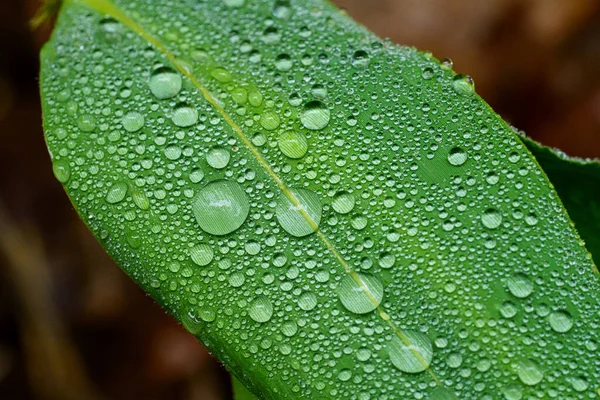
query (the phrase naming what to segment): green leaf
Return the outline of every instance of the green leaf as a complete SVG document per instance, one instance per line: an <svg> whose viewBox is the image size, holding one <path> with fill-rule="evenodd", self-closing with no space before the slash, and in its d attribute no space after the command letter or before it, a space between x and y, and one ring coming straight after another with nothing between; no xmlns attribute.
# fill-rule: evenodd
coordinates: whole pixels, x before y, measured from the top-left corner
<svg viewBox="0 0 600 400"><path fill-rule="evenodd" d="M597 264L600 259L600 164L599 160L583 159L569 156L559 150L544 146L522 135L521 138L535 157L547 175L568 212L587 248Z"/></svg>
<svg viewBox="0 0 600 400"><path fill-rule="evenodd" d="M241 382L234 377L232 377L232 388L233 390L234 400L256 400L257 398L245 388Z"/></svg>
<svg viewBox="0 0 600 400"><path fill-rule="evenodd" d="M591 399L600 395L597 332L600 322L599 281L590 258L542 169L508 126L474 93L472 82L426 54L379 39L322 0L75 0L64 2L53 36L41 53L41 82L45 132L55 171L85 223L124 270L206 345L248 389L265 399L509 399L532 398Z"/></svg>

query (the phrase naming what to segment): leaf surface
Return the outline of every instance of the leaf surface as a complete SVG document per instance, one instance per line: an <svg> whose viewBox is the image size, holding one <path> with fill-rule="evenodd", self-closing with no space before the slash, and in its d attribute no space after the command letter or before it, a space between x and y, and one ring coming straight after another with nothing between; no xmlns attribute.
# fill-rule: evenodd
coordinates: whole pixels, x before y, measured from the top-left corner
<svg viewBox="0 0 600 400"><path fill-rule="evenodd" d="M590 258L543 171L507 125L475 94L471 82L428 55L378 38L322 0L166 0L75 0L65 2L50 42L42 49L41 82L45 130L55 172L85 222L121 267L207 346L246 387L263 399L515 399L537 397L584 399L599 397L600 367L595 336L600 322L599 283Z"/></svg>

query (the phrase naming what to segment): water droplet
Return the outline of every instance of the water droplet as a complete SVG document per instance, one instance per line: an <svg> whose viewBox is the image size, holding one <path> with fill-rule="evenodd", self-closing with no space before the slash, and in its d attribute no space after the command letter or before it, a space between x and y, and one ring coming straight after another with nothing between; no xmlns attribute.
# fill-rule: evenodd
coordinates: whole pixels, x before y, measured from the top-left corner
<svg viewBox="0 0 600 400"><path fill-rule="evenodd" d="M533 289L533 285L531 281L523 274L515 274L508 279L507 284L508 289L512 295L518 298L526 298L532 293Z"/></svg>
<svg viewBox="0 0 600 400"><path fill-rule="evenodd" d="M288 0L278 0L277 2L276 0L273 10L273 14L276 18L283 19L288 19L290 18L292 13L290 5Z"/></svg>
<svg viewBox="0 0 600 400"><path fill-rule="evenodd" d="M263 296L259 296L249 304L248 311L249 316L255 321L261 323L267 322L271 319L273 312L273 306L271 302L267 297Z"/></svg>
<svg viewBox="0 0 600 400"><path fill-rule="evenodd" d="M543 378L543 373L535 362L531 360L523 360L518 363L517 373L521 381L525 384L531 386L538 384Z"/></svg>
<svg viewBox="0 0 600 400"><path fill-rule="evenodd" d="M341 214L346 214L350 212L354 209L355 203L355 196L348 192L343 191L337 193L334 198L332 202L332 208L337 212Z"/></svg>
<svg viewBox="0 0 600 400"><path fill-rule="evenodd" d="M469 75L457 74L452 83L453 89L459 94L465 96L470 96L474 94L474 87L475 85L473 80Z"/></svg>
<svg viewBox="0 0 600 400"><path fill-rule="evenodd" d="M518 310L516 305L513 303L509 301L504 301L499 310L501 314L503 317L508 319L513 317L517 314Z"/></svg>
<svg viewBox="0 0 600 400"><path fill-rule="evenodd" d="M65 185L69 180L71 175L69 163L67 160L64 159L53 162L53 172L58 181Z"/></svg>
<svg viewBox="0 0 600 400"><path fill-rule="evenodd" d="M318 196L310 190L299 188L289 190L298 204L294 204L285 193L281 193L277 201L276 214L278 220L283 229L293 236L300 237L308 235L316 231L321 220L322 206Z"/></svg>
<svg viewBox="0 0 600 400"><path fill-rule="evenodd" d="M401 337L395 336L388 345L388 353L392 364L402 372L411 373L417 373L425 371L429 366L432 360L433 354L432 344L428 337L422 333L411 330L406 330L401 332Z"/></svg>
<svg viewBox="0 0 600 400"><path fill-rule="evenodd" d="M313 309L314 309L317 304L317 297L311 292L305 292L305 293L301 295L298 301L298 305L302 310L309 311Z"/></svg>
<svg viewBox="0 0 600 400"><path fill-rule="evenodd" d="M176 126L183 127L188 127L193 125L197 122L198 118L198 111L194 108L182 102L173 112L171 118L173 122Z"/></svg>
<svg viewBox="0 0 600 400"><path fill-rule="evenodd" d="M111 186L105 198L108 203L113 204L121 202L125 197L127 193L128 189L128 185L124 182L117 182Z"/></svg>
<svg viewBox="0 0 600 400"><path fill-rule="evenodd" d="M195 169L190 172L189 178L192 183L199 183L204 178L204 174L205 175L203 170L199 168Z"/></svg>
<svg viewBox="0 0 600 400"><path fill-rule="evenodd" d="M385 252L381 254L379 258L378 263L381 268L388 269L393 267L395 263L395 257L392 253L386 252Z"/></svg>
<svg viewBox="0 0 600 400"><path fill-rule="evenodd" d="M192 209L195 217L201 228L206 232L213 235L226 235L236 230L243 224L247 217L249 212L249 202L247 197L240 185L235 182L224 180L220 180L209 183L200 190L194 198L192 202Z"/></svg>
<svg viewBox="0 0 600 400"><path fill-rule="evenodd" d="M354 313L359 314L369 313L377 308L383 298L384 293L382 284L378 279L373 276L365 274L357 274L354 276L348 275L343 278L337 289L339 298L345 308Z"/></svg>
<svg viewBox="0 0 600 400"><path fill-rule="evenodd" d="M285 72L291 70L292 66L293 66L293 62L289 55L285 54L281 54L276 58L275 65L276 69L279 71Z"/></svg>
<svg viewBox="0 0 600 400"><path fill-rule="evenodd" d="M219 146L215 146L209 150L206 156L207 163L212 167L216 169L221 169L225 168L228 164L230 160L230 152L226 148Z"/></svg>
<svg viewBox="0 0 600 400"><path fill-rule="evenodd" d="M326 127L330 120L330 112L325 105L325 104L319 101L311 101L305 105L304 109L300 115L301 122L305 128L312 130L320 130Z"/></svg>
<svg viewBox="0 0 600 400"><path fill-rule="evenodd" d="M96 125L96 120L94 116L89 114L83 114L77 118L77 124L79 129L84 132L91 132L95 129Z"/></svg>
<svg viewBox="0 0 600 400"><path fill-rule="evenodd" d="M151 74L149 81L149 86L152 93L157 99L167 99L176 96L180 91L182 87L182 80L180 74L168 67L160 67Z"/></svg>
<svg viewBox="0 0 600 400"><path fill-rule="evenodd" d="M129 112L122 118L121 122L125 130L129 132L135 132L142 128L144 124L145 120L142 114L138 112Z"/></svg>
<svg viewBox="0 0 600 400"><path fill-rule="evenodd" d="M490 209L485 210L481 217L481 221L484 226L489 229L496 229L501 225L502 221L502 216L498 210L492 208L488 208Z"/></svg>
<svg viewBox="0 0 600 400"><path fill-rule="evenodd" d="M464 164L467 160L467 154L464 150L459 147L453 147L448 154L448 158L447 158L449 163L454 166L460 166Z"/></svg>
<svg viewBox="0 0 600 400"><path fill-rule="evenodd" d="M233 78L232 77L229 71L223 68L216 68L211 71L211 75L214 79L218 81L218 82L225 83L231 82Z"/></svg>
<svg viewBox="0 0 600 400"><path fill-rule="evenodd" d="M428 80L434 77L434 72L432 68L428 67L423 70L422 75L423 79Z"/></svg>
<svg viewBox="0 0 600 400"><path fill-rule="evenodd" d="M293 159L297 159L303 157L306 153L308 148L308 144L306 138L302 133L295 131L288 131L281 134L278 139L278 145L281 151L288 157Z"/></svg>
<svg viewBox="0 0 600 400"><path fill-rule="evenodd" d="M366 51L362 50L358 50L353 53L352 59L352 63L355 67L360 69L365 68L369 65L369 55Z"/></svg>
<svg viewBox="0 0 600 400"><path fill-rule="evenodd" d="M557 311L549 314L548 320L552 329L557 332L562 333L568 332L572 327L573 323L572 319L570 315L567 311Z"/></svg>
<svg viewBox="0 0 600 400"><path fill-rule="evenodd" d="M192 261L196 264L200 266L205 266L209 264L213 259L214 255L212 248L207 244L201 244L196 246L195 246L190 249L190 254Z"/></svg>
<svg viewBox="0 0 600 400"><path fill-rule="evenodd" d="M280 123L280 119L276 112L272 111L267 111L262 114L260 119L260 123L263 128L267 130L274 130L279 127Z"/></svg>
<svg viewBox="0 0 600 400"><path fill-rule="evenodd" d="M579 392L583 392L588 389L589 385L587 381L584 377L576 377L571 380L571 382L572 386L575 391Z"/></svg>

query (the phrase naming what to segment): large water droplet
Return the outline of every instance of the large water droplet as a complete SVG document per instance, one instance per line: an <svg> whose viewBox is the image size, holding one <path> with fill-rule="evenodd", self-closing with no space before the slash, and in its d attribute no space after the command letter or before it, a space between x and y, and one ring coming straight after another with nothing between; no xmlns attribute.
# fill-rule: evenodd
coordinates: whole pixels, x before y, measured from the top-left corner
<svg viewBox="0 0 600 400"><path fill-rule="evenodd" d="M523 360L518 363L517 373L521 381L525 384L531 386L538 384L543 378L543 373L535 362L531 360Z"/></svg>
<svg viewBox="0 0 600 400"><path fill-rule="evenodd" d="M300 237L308 235L316 231L321 220L322 206L318 196L313 192L309 190L300 188L289 189L291 195L295 198L295 202L292 202L286 193L281 193L277 201L276 212L277 218L283 229L293 236Z"/></svg>
<svg viewBox="0 0 600 400"><path fill-rule="evenodd" d="M496 229L501 225L502 221L502 216L498 210L492 208L488 208L490 209L485 210L481 217L481 221L484 226L489 229Z"/></svg>
<svg viewBox="0 0 600 400"><path fill-rule="evenodd" d="M355 203L355 196L348 192L343 191L337 193L334 198L332 202L332 208L337 212L341 214L346 214L350 212L354 209Z"/></svg>
<svg viewBox="0 0 600 400"><path fill-rule="evenodd" d="M258 297L249 304L248 311L249 316L255 321L261 323L267 322L271 319L273 312L273 306L271 302L268 298L264 296Z"/></svg>
<svg viewBox="0 0 600 400"><path fill-rule="evenodd" d="M532 293L533 289L533 285L531 281L523 274L515 274L510 277L507 282L507 286L511 294L518 298L526 298Z"/></svg>
<svg viewBox="0 0 600 400"><path fill-rule="evenodd" d="M209 150L206 156L207 163L212 167L216 169L220 169L225 168L228 164L230 160L230 152L226 148L219 146L215 146Z"/></svg>
<svg viewBox="0 0 600 400"><path fill-rule="evenodd" d="M108 203L113 204L121 202L125 197L128 189L128 185L124 182L117 182L110 187L106 196L105 199Z"/></svg>
<svg viewBox="0 0 600 400"><path fill-rule="evenodd" d="M548 320L552 329L557 332L562 333L568 332L572 327L573 323L572 319L570 315L567 311L557 311L549 314Z"/></svg>
<svg viewBox="0 0 600 400"><path fill-rule="evenodd" d="M195 124L198 119L198 111L194 108L184 103L178 106L173 112L171 116L172 121L176 126L183 127L188 127Z"/></svg>
<svg viewBox="0 0 600 400"><path fill-rule="evenodd" d="M460 166L464 164L467 160L467 154L464 150L459 147L453 147L448 154L448 161L451 165L456 166Z"/></svg>
<svg viewBox="0 0 600 400"><path fill-rule="evenodd" d="M135 132L142 128L144 124L145 120L142 114L138 112L129 112L123 117L121 121L124 129L129 132Z"/></svg>
<svg viewBox="0 0 600 400"><path fill-rule="evenodd" d="M294 131L288 131L281 134L278 139L278 145L281 151L288 157L293 159L297 159L303 157L306 153L308 148L308 144L306 138L302 133Z"/></svg>
<svg viewBox="0 0 600 400"><path fill-rule="evenodd" d="M319 101L311 101L305 105L304 109L300 116L301 121L304 127L311 130L318 130L322 129L327 126L330 120L330 112L325 105L325 104Z"/></svg>
<svg viewBox="0 0 600 400"><path fill-rule="evenodd" d="M64 159L53 162L53 172L55 176L60 182L64 184L69 181L71 175L69 163L67 160Z"/></svg>
<svg viewBox="0 0 600 400"><path fill-rule="evenodd" d="M180 91L182 87L182 80L180 75L172 69L168 67L160 67L153 72L149 81L149 87L154 96L159 99L167 99L176 96Z"/></svg>
<svg viewBox="0 0 600 400"><path fill-rule="evenodd" d="M401 332L401 337L395 336L388 345L388 351L390 359L393 365L401 371L409 373L417 373L425 371L429 366L432 360L433 354L432 344L428 337L422 333L411 330L406 330Z"/></svg>
<svg viewBox="0 0 600 400"><path fill-rule="evenodd" d="M195 246L190 249L190 255L194 263L200 266L205 266L209 264L213 259L214 253L211 247L207 244L202 244Z"/></svg>
<svg viewBox="0 0 600 400"><path fill-rule="evenodd" d="M475 84L473 80L470 76L462 74L457 74L452 83L453 89L459 94L465 96L470 96L474 94L475 88L474 89Z"/></svg>
<svg viewBox="0 0 600 400"><path fill-rule="evenodd" d="M357 274L354 276L348 275L343 278L337 289L339 298L345 308L354 313L358 314L362 314L370 312L376 309L383 298L384 291L382 283L376 278L370 275L364 274Z"/></svg>
<svg viewBox="0 0 600 400"><path fill-rule="evenodd" d="M200 226L205 232L215 235L226 235L236 230L243 224L247 217L249 212L249 202L247 196L239 184L235 182L224 180L220 180L209 183L205 186L197 193L192 202L192 207L194 215Z"/></svg>

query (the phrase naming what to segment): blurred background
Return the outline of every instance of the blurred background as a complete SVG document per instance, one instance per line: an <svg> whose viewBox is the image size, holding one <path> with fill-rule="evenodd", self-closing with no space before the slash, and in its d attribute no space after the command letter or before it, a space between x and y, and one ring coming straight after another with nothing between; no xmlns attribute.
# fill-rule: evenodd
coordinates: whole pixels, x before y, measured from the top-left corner
<svg viewBox="0 0 600 400"><path fill-rule="evenodd" d="M37 80L39 48L49 36L49 25L32 32L27 24L39 6L40 0L4 0L0 9L0 399L129 399L191 399L231 399L228 375L211 356L118 269L79 220L63 190L53 176L43 137ZM429 50L438 58L450 57L454 62L454 70L473 76L477 90L505 119L545 144L561 148L571 155L600 158L600 1L591 0L336 0L348 13L381 36L390 37L394 42Z"/></svg>

